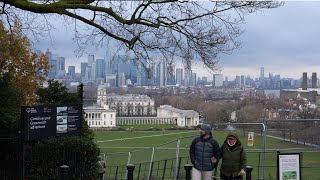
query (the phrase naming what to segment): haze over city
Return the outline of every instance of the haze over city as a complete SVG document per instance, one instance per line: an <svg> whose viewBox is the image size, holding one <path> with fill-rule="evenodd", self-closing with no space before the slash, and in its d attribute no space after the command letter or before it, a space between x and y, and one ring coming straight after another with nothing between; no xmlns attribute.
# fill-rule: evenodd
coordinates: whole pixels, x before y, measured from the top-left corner
<svg viewBox="0 0 320 180"><path fill-rule="evenodd" d="M242 44L242 48L234 51L232 54L221 54L219 60L219 66L223 75L231 79L238 75L249 75L252 77L259 77L259 67L265 67L265 73L280 74L282 78L301 78L302 72L307 72L310 74L320 69L320 53L319 39L320 39L318 18L320 14L318 10L320 6L320 2L287 2L281 7L274 9L270 9L245 16L246 22L242 27L244 31L240 38ZM107 50L113 49L112 45L99 48L87 48L85 53L79 58L75 52L77 48L75 44L72 40L73 36L73 24L68 27L55 26L57 29L52 32L53 42L48 38L40 40L40 43L35 44L35 48L44 51L48 48L54 53L66 58L66 66L71 65L76 66L76 72L80 72L80 62L87 62L88 54L93 54L97 58L103 58ZM206 76L210 79L212 76L209 71L204 70L203 65L199 63L193 65L192 69L196 72L198 77Z"/></svg>

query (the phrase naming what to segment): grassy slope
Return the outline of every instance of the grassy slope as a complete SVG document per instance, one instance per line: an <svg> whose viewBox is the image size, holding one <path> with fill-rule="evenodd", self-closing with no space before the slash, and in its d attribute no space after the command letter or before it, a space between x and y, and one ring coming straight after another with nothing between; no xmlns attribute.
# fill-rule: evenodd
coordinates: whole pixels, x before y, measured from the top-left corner
<svg viewBox="0 0 320 180"><path fill-rule="evenodd" d="M131 163L137 164L138 163L151 161L152 147L155 147L154 161L172 158L175 158L176 149L174 149L177 145L177 139L180 139L180 150L179 157L188 156L188 152L192 139L198 135L198 131L160 131L158 132L97 132L95 135L96 140L99 141L112 140L105 142L99 142L98 144L101 148L101 152L107 154L107 165L123 165L127 162L129 151L131 155ZM296 143L285 142L267 137L267 146L268 152L266 155L266 173L265 175L266 179L272 179L276 177L276 167L277 163L276 158L276 151L287 148L305 148L304 146L295 144ZM262 170L258 167L261 160L262 154L256 151L261 151L262 145L262 140L260 135L255 134L254 146L249 148L246 144L246 137L243 133L239 132L239 136L247 152L248 160L247 164L254 167L253 173L253 177L261 176ZM320 167L320 152L303 152L302 157L302 166L307 167ZM302 171L303 179L307 179L312 176L313 179L320 179L320 174L315 172L320 170L318 168L303 168ZM221 145L227 135L228 131L214 131L214 137L219 143ZM147 137L145 136L153 136L154 137Z"/></svg>

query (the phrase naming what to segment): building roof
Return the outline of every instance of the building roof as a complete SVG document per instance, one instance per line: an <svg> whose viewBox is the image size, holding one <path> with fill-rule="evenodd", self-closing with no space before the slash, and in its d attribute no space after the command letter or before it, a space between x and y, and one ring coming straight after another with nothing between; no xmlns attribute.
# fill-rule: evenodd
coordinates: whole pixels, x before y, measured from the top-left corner
<svg viewBox="0 0 320 180"><path fill-rule="evenodd" d="M82 108L85 110L83 111L97 111L112 112L116 112L116 111L112 109L106 108L99 106L90 106Z"/></svg>
<svg viewBox="0 0 320 180"><path fill-rule="evenodd" d="M169 105L160 105L162 106L158 107L158 109L162 109L176 113L180 114L184 116L199 116L199 113L193 110L183 110L175 108Z"/></svg>
<svg viewBox="0 0 320 180"><path fill-rule="evenodd" d="M100 85L99 83L98 89L103 89L107 88L107 84L105 83L101 83Z"/></svg>

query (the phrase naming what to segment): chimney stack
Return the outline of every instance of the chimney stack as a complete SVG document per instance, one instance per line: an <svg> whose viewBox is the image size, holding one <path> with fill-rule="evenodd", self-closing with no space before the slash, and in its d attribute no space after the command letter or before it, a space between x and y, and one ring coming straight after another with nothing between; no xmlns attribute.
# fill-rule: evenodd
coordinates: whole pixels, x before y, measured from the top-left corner
<svg viewBox="0 0 320 180"><path fill-rule="evenodd" d="M302 90L307 90L308 83L307 82L307 72L303 72L302 83Z"/></svg>
<svg viewBox="0 0 320 180"><path fill-rule="evenodd" d="M314 72L312 74L312 88L317 88L317 74L318 73Z"/></svg>

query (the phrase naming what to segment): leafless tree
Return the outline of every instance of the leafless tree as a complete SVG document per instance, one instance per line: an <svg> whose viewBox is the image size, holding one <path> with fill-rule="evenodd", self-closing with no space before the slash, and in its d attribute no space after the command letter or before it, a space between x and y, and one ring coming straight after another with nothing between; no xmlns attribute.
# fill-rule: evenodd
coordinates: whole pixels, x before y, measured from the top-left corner
<svg viewBox="0 0 320 180"><path fill-rule="evenodd" d="M203 1L171 0L152 0L130 1L97 0L0 0L0 7L2 18L6 18L8 24L18 18L22 21L29 18L28 27L32 30L37 27L49 31L52 27L49 22L48 17L54 14L70 20L74 23L75 39L81 49L90 44L94 44L98 46L104 44L111 39L117 40L114 46L130 55L134 55L133 61L143 67L150 73L150 65L155 58L151 57L163 57L166 61L168 65L173 65L175 60L181 60L187 68L191 67L194 61L201 61L208 69L215 70L217 67L219 53L231 53L235 48L239 48L240 42L236 39L242 34L241 24L243 24L245 15L265 9L280 7L284 3L275 1ZM38 17L41 16L45 19L40 21L46 25L40 25ZM83 24L87 25L85 31L80 31ZM39 31L32 31L34 35L38 35Z"/></svg>

